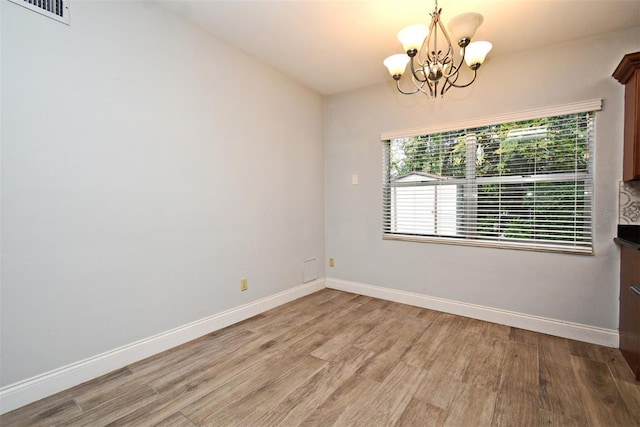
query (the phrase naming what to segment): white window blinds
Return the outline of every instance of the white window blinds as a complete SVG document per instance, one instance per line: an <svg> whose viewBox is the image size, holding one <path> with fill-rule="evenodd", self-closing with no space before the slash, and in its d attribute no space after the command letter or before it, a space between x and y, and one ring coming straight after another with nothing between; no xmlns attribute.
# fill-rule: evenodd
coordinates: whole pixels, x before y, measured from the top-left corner
<svg viewBox="0 0 640 427"><path fill-rule="evenodd" d="M383 233L385 238L430 241L592 254L592 224L594 112L580 112L420 135L395 138L384 141Z"/></svg>

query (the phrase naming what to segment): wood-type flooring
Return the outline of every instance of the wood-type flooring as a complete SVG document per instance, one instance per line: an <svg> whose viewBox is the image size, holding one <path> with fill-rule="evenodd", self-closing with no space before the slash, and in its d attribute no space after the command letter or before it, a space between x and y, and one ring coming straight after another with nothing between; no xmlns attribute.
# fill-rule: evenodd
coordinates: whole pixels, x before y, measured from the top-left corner
<svg viewBox="0 0 640 427"><path fill-rule="evenodd" d="M640 383L636 383L618 350L339 291L325 289L239 323L6 414L0 417L1 426L102 426L107 425L152 426L507 426L640 426Z"/></svg>

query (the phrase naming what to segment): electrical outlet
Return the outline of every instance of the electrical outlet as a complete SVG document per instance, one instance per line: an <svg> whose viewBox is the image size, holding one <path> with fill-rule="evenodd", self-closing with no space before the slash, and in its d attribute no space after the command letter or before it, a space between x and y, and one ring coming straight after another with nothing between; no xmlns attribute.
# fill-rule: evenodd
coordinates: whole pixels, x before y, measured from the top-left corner
<svg viewBox="0 0 640 427"><path fill-rule="evenodd" d="M240 289L241 291L245 291L248 290L248 282L246 278L242 278L240 282Z"/></svg>
<svg viewBox="0 0 640 427"><path fill-rule="evenodd" d="M329 258L329 265L330 267L334 267L335 265L334 258Z"/></svg>

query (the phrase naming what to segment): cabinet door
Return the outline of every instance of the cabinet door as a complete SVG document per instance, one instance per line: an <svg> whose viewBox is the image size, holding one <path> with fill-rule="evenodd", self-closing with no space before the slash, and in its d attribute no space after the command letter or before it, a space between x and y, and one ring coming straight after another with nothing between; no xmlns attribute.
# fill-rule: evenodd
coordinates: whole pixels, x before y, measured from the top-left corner
<svg viewBox="0 0 640 427"><path fill-rule="evenodd" d="M624 130L624 146L623 169L623 180L627 181L640 179L640 69L636 69L629 80L625 85L625 107Z"/></svg>
<svg viewBox="0 0 640 427"><path fill-rule="evenodd" d="M620 339L620 351L636 376L636 380L640 381L640 295L637 295L631 288L632 285L640 285L640 251L626 246L621 246L621 274L620 307L620 323L619 327Z"/></svg>

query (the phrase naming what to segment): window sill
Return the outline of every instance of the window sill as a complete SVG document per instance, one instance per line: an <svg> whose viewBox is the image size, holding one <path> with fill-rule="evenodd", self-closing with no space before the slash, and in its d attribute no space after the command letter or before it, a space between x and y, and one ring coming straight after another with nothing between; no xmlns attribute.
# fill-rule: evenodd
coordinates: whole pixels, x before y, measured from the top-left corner
<svg viewBox="0 0 640 427"><path fill-rule="evenodd" d="M407 241L410 242L429 243L455 245L500 249L522 250L538 252L546 252L579 255L594 255L593 248L569 248L565 246L546 244L547 245L538 244L534 245L525 243L500 241L493 242L451 237L425 236L415 235L389 234L383 234L383 240Z"/></svg>

